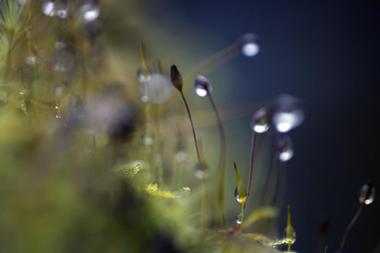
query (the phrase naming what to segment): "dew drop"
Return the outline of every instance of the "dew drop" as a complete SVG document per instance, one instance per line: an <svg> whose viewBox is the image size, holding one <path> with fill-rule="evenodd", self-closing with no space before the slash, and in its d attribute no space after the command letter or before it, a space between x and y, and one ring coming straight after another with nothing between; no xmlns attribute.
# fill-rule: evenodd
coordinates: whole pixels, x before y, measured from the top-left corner
<svg viewBox="0 0 380 253"><path fill-rule="evenodd" d="M22 5L26 5L25 4L29 3L29 0L17 0L17 3L22 6Z"/></svg>
<svg viewBox="0 0 380 253"><path fill-rule="evenodd" d="M295 243L296 239L291 237L285 237L284 240L285 243L289 245L291 245Z"/></svg>
<svg viewBox="0 0 380 253"><path fill-rule="evenodd" d="M199 165L198 167L195 171L195 177L200 180L202 180L206 178L206 173L203 169L199 168Z"/></svg>
<svg viewBox="0 0 380 253"><path fill-rule="evenodd" d="M91 22L95 20L99 17L100 13L98 6L94 4L90 3L85 3L80 9L80 15L82 18L84 22Z"/></svg>
<svg viewBox="0 0 380 253"><path fill-rule="evenodd" d="M172 93L173 89L169 79L164 75L158 73L148 74L150 75L144 74L140 71L138 74L138 80L140 84L140 88L141 98L142 102L147 102L154 103L158 104L166 102L170 97Z"/></svg>
<svg viewBox="0 0 380 253"><path fill-rule="evenodd" d="M182 162L186 161L187 157L187 153L183 150L178 150L175 155L175 158L177 162Z"/></svg>
<svg viewBox="0 0 380 253"><path fill-rule="evenodd" d="M208 79L205 77L201 75L198 75L195 81L194 86L195 93L200 97L204 97L208 95L212 90L212 87Z"/></svg>
<svg viewBox="0 0 380 253"><path fill-rule="evenodd" d="M63 41L56 41L54 45L55 48L59 50L63 49L67 46L66 45Z"/></svg>
<svg viewBox="0 0 380 253"><path fill-rule="evenodd" d="M248 57L252 57L258 54L260 50L260 48L257 42L257 39L255 35L253 34L246 34L242 37L241 42L241 50L242 54Z"/></svg>
<svg viewBox="0 0 380 253"><path fill-rule="evenodd" d="M247 196L245 189L241 190L240 195L239 192L238 187L236 187L234 191L235 200L241 205L242 205L246 202Z"/></svg>
<svg viewBox="0 0 380 253"><path fill-rule="evenodd" d="M68 7L64 4L60 5L55 8L55 16L56 16L61 19L67 19L69 15L69 11Z"/></svg>
<svg viewBox="0 0 380 253"><path fill-rule="evenodd" d="M59 97L64 94L65 88L63 85L57 85L56 87L55 85L54 91L54 95L57 97Z"/></svg>
<svg viewBox="0 0 380 253"><path fill-rule="evenodd" d="M359 201L360 203L364 203L365 205L369 205L373 203L374 202L375 194L375 190L374 186L370 183L366 183L368 184L364 184L361 188L359 196Z"/></svg>
<svg viewBox="0 0 380 253"><path fill-rule="evenodd" d="M286 136L281 136L278 141L277 145L278 159L283 162L286 162L290 160L294 155L293 145L291 140L289 136L285 135Z"/></svg>
<svg viewBox="0 0 380 253"><path fill-rule="evenodd" d="M241 214L237 215L235 220L236 224L241 225L243 222L243 218Z"/></svg>
<svg viewBox="0 0 380 253"><path fill-rule="evenodd" d="M53 17L55 14L55 5L54 1L46 1L42 3L42 12L47 16Z"/></svg>
<svg viewBox="0 0 380 253"><path fill-rule="evenodd" d="M63 115L60 107L57 103L54 107L55 113L55 118L58 119L62 119Z"/></svg>
<svg viewBox="0 0 380 253"><path fill-rule="evenodd" d="M67 72L73 72L76 66L76 61L74 52L69 48L63 48L65 49L60 49L54 54L52 59L53 63L53 70L60 73Z"/></svg>
<svg viewBox="0 0 380 253"><path fill-rule="evenodd" d="M36 57L33 55L29 55L31 56L27 56L25 60L25 63L30 66L34 66L36 62Z"/></svg>
<svg viewBox="0 0 380 253"><path fill-rule="evenodd" d="M264 133L268 131L270 127L270 121L268 115L267 109L265 108L261 108L254 114L252 119L251 122L251 129L257 133Z"/></svg>
<svg viewBox="0 0 380 253"><path fill-rule="evenodd" d="M145 134L142 138L142 142L144 146L152 146L154 143L154 139L151 135Z"/></svg>
<svg viewBox="0 0 380 253"><path fill-rule="evenodd" d="M293 129L298 126L303 122L304 118L304 113L300 106L300 101L297 99L289 95L281 95L277 100L274 113L272 119L273 124L277 130L282 133L285 133Z"/></svg>

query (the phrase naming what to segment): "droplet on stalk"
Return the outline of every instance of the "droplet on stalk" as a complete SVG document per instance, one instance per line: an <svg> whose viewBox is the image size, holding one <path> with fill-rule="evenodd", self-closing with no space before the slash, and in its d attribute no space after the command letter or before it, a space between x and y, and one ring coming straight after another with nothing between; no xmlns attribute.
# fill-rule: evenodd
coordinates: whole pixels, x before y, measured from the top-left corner
<svg viewBox="0 0 380 253"><path fill-rule="evenodd" d="M280 136L277 143L277 147L278 159L283 162L286 162L290 160L294 155L293 145L291 140L289 136L285 135L281 136Z"/></svg>
<svg viewBox="0 0 380 253"><path fill-rule="evenodd" d="M303 122L304 118L304 113L301 108L301 104L299 100L292 96L288 95L283 95L278 98L276 102L272 119L272 122L278 132L285 133L299 126Z"/></svg>
<svg viewBox="0 0 380 253"><path fill-rule="evenodd" d="M69 14L69 9L67 4L63 3L59 4L56 4L54 10L55 8L55 16L63 20L68 18Z"/></svg>
<svg viewBox="0 0 380 253"><path fill-rule="evenodd" d="M288 251L290 251L292 245L295 243L296 239L296 233L293 227L292 221L292 217L290 205L288 205L287 218L287 225L284 232L284 240L285 242L288 246Z"/></svg>
<svg viewBox="0 0 380 253"><path fill-rule="evenodd" d="M371 183L366 183L368 184L364 184L361 188L359 196L359 202L363 204L368 205L372 204L374 202L375 194L375 189Z"/></svg>
<svg viewBox="0 0 380 253"><path fill-rule="evenodd" d="M195 81L194 86L195 93L200 97L204 97L208 95L212 90L212 87L209 81L205 76L199 75L198 75Z"/></svg>
<svg viewBox="0 0 380 253"><path fill-rule="evenodd" d="M234 193L235 198L237 202L241 205L245 203L247 198L246 192L245 194L244 191L239 193L238 187L236 187Z"/></svg>
<svg viewBox="0 0 380 253"><path fill-rule="evenodd" d="M206 171L199 166L197 166L197 169L195 171L195 177L200 180L202 180L206 178Z"/></svg>
<svg viewBox="0 0 380 253"><path fill-rule="evenodd" d="M270 127L270 120L268 114L268 110L265 108L260 108L253 116L251 122L251 129L257 133L264 133L268 131Z"/></svg>
<svg viewBox="0 0 380 253"><path fill-rule="evenodd" d="M48 0L50 1L44 1L42 4L42 12L47 16L53 17L55 14L55 5L54 1Z"/></svg>
<svg viewBox="0 0 380 253"><path fill-rule="evenodd" d="M90 3L86 3L80 7L80 15L83 21L86 22L90 22L94 21L99 17L100 13L100 11L97 5L89 2Z"/></svg>
<svg viewBox="0 0 380 253"><path fill-rule="evenodd" d="M241 43L240 41L241 46L241 50L242 54L248 57L252 57L258 54L260 50L260 49L259 45L258 45L256 36L253 34L245 34L241 39Z"/></svg>
<svg viewBox="0 0 380 253"><path fill-rule="evenodd" d="M236 187L234 191L234 195L235 199L240 205L244 205L247 199L247 191L243 183L240 175L240 171L235 162L234 163L234 167L236 182Z"/></svg>
<svg viewBox="0 0 380 253"><path fill-rule="evenodd" d="M25 4L29 3L29 0L17 0L17 3L22 6L22 5L26 5Z"/></svg>
<svg viewBox="0 0 380 253"><path fill-rule="evenodd" d="M240 214L236 216L236 220L235 221L237 225L241 225L243 222L243 218L241 214Z"/></svg>

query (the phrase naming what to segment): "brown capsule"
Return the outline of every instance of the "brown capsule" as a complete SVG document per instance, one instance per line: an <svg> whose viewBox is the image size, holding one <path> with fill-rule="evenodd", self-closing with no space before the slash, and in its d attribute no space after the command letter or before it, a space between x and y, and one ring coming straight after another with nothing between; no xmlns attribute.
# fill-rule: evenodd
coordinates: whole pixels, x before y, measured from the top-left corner
<svg viewBox="0 0 380 253"><path fill-rule="evenodd" d="M171 68L171 79L172 83L176 89L182 92L183 82L182 77L176 65L172 65Z"/></svg>

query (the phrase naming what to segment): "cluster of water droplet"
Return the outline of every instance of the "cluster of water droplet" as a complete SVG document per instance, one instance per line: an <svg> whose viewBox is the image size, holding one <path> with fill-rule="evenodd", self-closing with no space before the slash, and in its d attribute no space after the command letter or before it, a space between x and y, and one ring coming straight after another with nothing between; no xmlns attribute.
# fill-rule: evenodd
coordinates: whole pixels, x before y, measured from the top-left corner
<svg viewBox="0 0 380 253"><path fill-rule="evenodd" d="M52 17L56 17L62 20L66 20L72 15L78 16L80 20L85 23L92 22L98 19L100 12L99 8L95 1L88 0L83 3L77 8L73 5L69 5L68 1L50 0L46 0L42 2L42 12L47 16Z"/></svg>
<svg viewBox="0 0 380 253"><path fill-rule="evenodd" d="M286 133L299 126L303 122L304 118L304 113L302 109L300 101L294 97L289 95L283 95L278 97L275 102L271 105L267 107L260 108L253 116L251 122L251 129L256 133L261 134L265 133L273 126L275 130L279 133L277 140L276 148L278 157L279 160L285 162L290 160L294 155L293 146L291 139Z"/></svg>

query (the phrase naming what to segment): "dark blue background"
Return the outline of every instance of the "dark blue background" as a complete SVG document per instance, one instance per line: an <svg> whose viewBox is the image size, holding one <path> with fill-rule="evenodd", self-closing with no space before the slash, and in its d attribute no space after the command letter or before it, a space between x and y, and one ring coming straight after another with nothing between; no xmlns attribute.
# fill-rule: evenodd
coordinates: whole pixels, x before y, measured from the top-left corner
<svg viewBox="0 0 380 253"><path fill-rule="evenodd" d="M255 61L249 61L242 57L235 59L229 66L238 68L244 79L240 80L244 85L244 93L241 89L228 93L231 101L244 101L265 100L285 92L295 95L304 99L307 116L305 123L292 137L297 145L297 158L289 164L292 168L288 172L287 202L292 203L295 214L294 223L299 236L295 248L298 252L323 252L316 248L319 234L319 223L326 220L330 222L328 238L329 252L336 251L345 228L357 207L357 193L363 183L370 180L380 189L380 180L377 174L379 167L379 153L377 133L380 129L377 122L379 105L377 89L380 79L380 9L378 1L235 1L173 1L157 4L165 12L177 15L189 26L208 33L218 41L216 48L229 43L247 31L252 31L259 35L262 51ZM380 240L380 214L379 201L365 209L361 218L353 229L348 242L346 252L374 252Z"/></svg>

